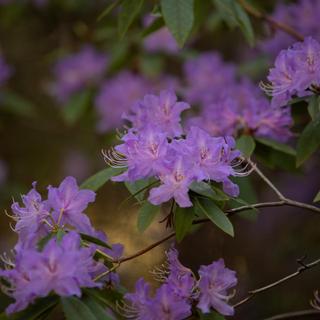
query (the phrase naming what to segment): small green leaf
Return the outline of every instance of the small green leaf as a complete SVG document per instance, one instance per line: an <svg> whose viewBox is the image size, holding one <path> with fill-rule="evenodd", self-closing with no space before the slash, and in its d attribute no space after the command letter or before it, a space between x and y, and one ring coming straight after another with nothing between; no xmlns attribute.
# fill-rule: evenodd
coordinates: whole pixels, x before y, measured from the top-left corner
<svg viewBox="0 0 320 320"><path fill-rule="evenodd" d="M192 29L194 21L194 0L161 0L161 9L163 17L165 21L166 25L176 40L180 47L183 47Z"/></svg>
<svg viewBox="0 0 320 320"><path fill-rule="evenodd" d="M62 110L64 119L65 120L67 124L71 125L75 123L84 113L89 105L89 104L91 97L91 91L89 90L84 90L86 91L82 91L79 93L74 95L70 100L63 108Z"/></svg>
<svg viewBox="0 0 320 320"><path fill-rule="evenodd" d="M139 231L140 232L144 232L150 225L155 217L159 212L159 207L157 206L155 206L148 202L147 202L143 204L143 205L140 209L138 216L137 226Z"/></svg>
<svg viewBox="0 0 320 320"><path fill-rule="evenodd" d="M150 185L150 180L148 179L144 179L142 180L138 180L134 182L125 182L125 185L130 193L132 195L136 198L139 203L140 203L143 201L145 192L147 188L146 187Z"/></svg>
<svg viewBox="0 0 320 320"><path fill-rule="evenodd" d="M139 13L142 7L144 0L123 0L120 10L118 18L118 31L121 39L122 38L123 38L130 26L133 22Z"/></svg>
<svg viewBox="0 0 320 320"><path fill-rule="evenodd" d="M313 201L314 202L319 202L320 200L320 190L315 197Z"/></svg>
<svg viewBox="0 0 320 320"><path fill-rule="evenodd" d="M95 237L82 233L80 233L81 239L90 243L93 243L102 247L109 248L107 249L112 249L112 247L108 244L101 240Z"/></svg>
<svg viewBox="0 0 320 320"><path fill-rule="evenodd" d="M3 110L19 116L34 116L36 112L36 109L34 105L29 101L25 98L13 92L9 91L3 91L1 93L0 106L0 110Z"/></svg>
<svg viewBox="0 0 320 320"><path fill-rule="evenodd" d="M189 188L194 192L200 195L211 198L215 200L216 200L216 195L217 195L213 189L212 190L211 186L206 183L202 181L198 182L194 182L191 184Z"/></svg>
<svg viewBox="0 0 320 320"><path fill-rule="evenodd" d="M56 234L56 238L58 243L60 243L62 239L66 233L63 229L59 229Z"/></svg>
<svg viewBox="0 0 320 320"><path fill-rule="evenodd" d="M255 138L256 141L266 146L270 147L275 150L288 154L294 156L296 156L296 152L292 147L282 143L272 140L265 138Z"/></svg>
<svg viewBox="0 0 320 320"><path fill-rule="evenodd" d="M308 106L308 111L310 116L312 120L315 120L320 111L320 97L316 95L314 95L310 98Z"/></svg>
<svg viewBox="0 0 320 320"><path fill-rule="evenodd" d="M105 9L99 16L97 19L99 21L101 20L109 14L114 8L120 4L122 0L112 0L112 2L109 6L108 5Z"/></svg>
<svg viewBox="0 0 320 320"><path fill-rule="evenodd" d="M53 233L51 233L47 235L39 240L37 244L37 247L39 251L42 251L43 249L49 241L53 238L55 234Z"/></svg>
<svg viewBox="0 0 320 320"><path fill-rule="evenodd" d="M242 135L236 142L236 148L240 150L246 158L249 158L253 152L255 148L255 142L251 135Z"/></svg>
<svg viewBox="0 0 320 320"><path fill-rule="evenodd" d="M190 207L191 208L183 208L177 207L176 211L175 212L175 224L174 222L176 234L176 238L178 242L182 241L191 228L195 216L194 212L194 208Z"/></svg>
<svg viewBox="0 0 320 320"><path fill-rule="evenodd" d="M97 319L88 306L78 298L74 297L68 297L66 298L61 298L62 305L66 320L97 320Z"/></svg>
<svg viewBox="0 0 320 320"><path fill-rule="evenodd" d="M205 199L197 199L196 202L196 206L217 226L222 230L228 234L233 237L234 235L234 229L232 224L229 219L223 211L213 202L209 200Z"/></svg>
<svg viewBox="0 0 320 320"><path fill-rule="evenodd" d="M152 24L145 29L142 33L142 37L146 37L151 34L158 30L164 26L164 20L161 18L156 18L158 19L154 20Z"/></svg>
<svg viewBox="0 0 320 320"><path fill-rule="evenodd" d="M298 141L297 146L297 154L296 165L299 166L313 154L319 146L320 144L320 113L316 118L316 119L312 121L306 126L301 135Z"/></svg>
<svg viewBox="0 0 320 320"><path fill-rule="evenodd" d="M249 16L239 3L235 0L213 0L215 5L217 6L218 10L220 10L223 15L224 20L228 23L230 27L239 26L249 44L253 47L255 40L254 33Z"/></svg>
<svg viewBox="0 0 320 320"><path fill-rule="evenodd" d="M81 184L80 188L83 189L89 189L95 191L96 191L100 188L109 180L114 176L115 176L123 172L124 168L114 168L110 167L102 170L90 177Z"/></svg>

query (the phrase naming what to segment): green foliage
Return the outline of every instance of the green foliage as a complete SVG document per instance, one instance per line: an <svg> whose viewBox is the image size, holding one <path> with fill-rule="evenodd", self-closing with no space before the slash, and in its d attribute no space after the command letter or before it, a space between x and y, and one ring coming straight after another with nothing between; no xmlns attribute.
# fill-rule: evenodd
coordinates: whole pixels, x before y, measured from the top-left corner
<svg viewBox="0 0 320 320"><path fill-rule="evenodd" d="M180 47L183 47L185 43L189 36L193 26L194 20L194 0L161 0L161 9L164 20L168 28L176 40Z"/></svg>
<svg viewBox="0 0 320 320"><path fill-rule="evenodd" d="M234 235L234 230L233 226L231 222L224 212L212 201L205 199L196 199L195 206L196 204L196 210L200 211L206 216L218 227L226 233L233 237Z"/></svg>
<svg viewBox="0 0 320 320"><path fill-rule="evenodd" d="M320 190L315 197L313 201L314 202L319 202L320 200Z"/></svg>
<svg viewBox="0 0 320 320"><path fill-rule="evenodd" d="M131 195L135 197L138 202L140 203L143 201L145 193L147 189L147 187L151 184L150 179L143 179L133 182L126 182L124 183Z"/></svg>
<svg viewBox="0 0 320 320"><path fill-rule="evenodd" d="M110 245L99 239L95 237L82 233L80 233L81 239L87 242L95 244L105 248L112 249Z"/></svg>
<svg viewBox="0 0 320 320"><path fill-rule="evenodd" d="M78 93L71 97L69 102L65 105L63 107L62 111L63 117L66 123L70 125L72 125L78 121L85 112L89 106L90 105L91 97L92 95L91 90L85 90Z"/></svg>
<svg viewBox="0 0 320 320"><path fill-rule="evenodd" d="M91 296L88 296L84 298L83 301L90 310L94 315L96 319L97 320L110 320L114 319L113 317L109 316L106 312L106 308L104 307L99 303Z"/></svg>
<svg viewBox="0 0 320 320"><path fill-rule="evenodd" d="M118 20L118 31L121 39L122 38L123 38L126 33L131 25L132 24L139 13L142 7L144 0L123 0L120 9Z"/></svg>
<svg viewBox="0 0 320 320"><path fill-rule="evenodd" d="M112 2L109 6L108 5L105 9L99 16L97 20L99 21L103 19L105 17L116 7L123 1L121 0L112 0Z"/></svg>
<svg viewBox="0 0 320 320"><path fill-rule="evenodd" d="M142 37L146 37L152 33L155 32L164 26L164 21L161 16L151 23L151 25L146 28L142 33Z"/></svg>
<svg viewBox="0 0 320 320"><path fill-rule="evenodd" d="M187 208L183 208L177 207L175 214L174 227L175 225L176 238L178 242L182 241L183 239L187 234L190 230L192 226L192 222L193 222L195 216L193 207Z"/></svg>
<svg viewBox="0 0 320 320"><path fill-rule="evenodd" d="M310 98L308 105L308 111L310 116L312 120L316 120L317 115L318 116L320 109L320 96L314 95Z"/></svg>
<svg viewBox="0 0 320 320"><path fill-rule="evenodd" d="M140 232L144 232L150 225L155 217L159 212L160 211L158 206L155 206L148 202L145 202L139 211L137 223L137 227L139 231Z"/></svg>
<svg viewBox="0 0 320 320"><path fill-rule="evenodd" d="M265 138L255 138L255 140L262 144L271 148L278 151L294 156L296 156L296 152L293 148L288 145L281 143L280 142Z"/></svg>
<svg viewBox="0 0 320 320"><path fill-rule="evenodd" d="M97 318L93 312L88 306L88 305L76 297L67 297L65 298L61 298L61 301L66 320L97 320L100 318Z"/></svg>
<svg viewBox="0 0 320 320"><path fill-rule="evenodd" d="M216 312L213 312L215 311L205 314L203 314L200 310L199 312L200 320L224 320L225 318L221 315Z"/></svg>
<svg viewBox="0 0 320 320"><path fill-rule="evenodd" d="M217 194L211 187L210 185L202 181L198 182L192 182L192 183L189 188L194 192L200 195L210 198L214 200L222 200L216 198Z"/></svg>
<svg viewBox="0 0 320 320"><path fill-rule="evenodd" d="M320 113L319 113L314 120L313 120L306 126L301 135L299 138L297 146L297 154L296 165L299 166L311 156L316 150L319 147L320 143Z"/></svg>
<svg viewBox="0 0 320 320"><path fill-rule="evenodd" d="M124 170L121 168L115 168L109 167L107 168L102 170L90 177L81 184L80 188L83 189L89 189L95 191L96 191L100 188L108 181L114 176L115 176L119 174Z"/></svg>
<svg viewBox="0 0 320 320"><path fill-rule="evenodd" d="M255 148L255 142L252 136L244 134L239 138L237 139L236 144L236 148L239 149L246 158L249 158L253 152Z"/></svg>
<svg viewBox="0 0 320 320"><path fill-rule="evenodd" d="M239 3L235 0L213 0L214 4L221 13L223 18L230 27L234 27L236 26L240 28L249 44L253 46L255 42L255 38L253 28L250 19L248 15Z"/></svg>

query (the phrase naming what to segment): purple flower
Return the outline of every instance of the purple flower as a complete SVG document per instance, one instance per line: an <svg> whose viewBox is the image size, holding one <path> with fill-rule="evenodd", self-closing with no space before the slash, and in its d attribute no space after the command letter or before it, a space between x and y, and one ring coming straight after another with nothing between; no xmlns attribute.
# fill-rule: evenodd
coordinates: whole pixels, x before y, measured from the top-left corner
<svg viewBox="0 0 320 320"><path fill-rule="evenodd" d="M164 133L169 137L181 136L182 130L180 123L181 119L180 114L185 110L191 108L186 102L178 102L175 94L172 90L160 91L159 96L149 94L135 104L131 110L132 112L126 115L126 119L130 121L134 129L140 131L150 127Z"/></svg>
<svg viewBox="0 0 320 320"><path fill-rule="evenodd" d="M227 295L227 290L233 287L237 284L237 280L235 272L225 267L223 259L219 259L218 261L214 262L210 265L206 266L201 266L199 270L200 279L199 282L199 287L200 291L198 307L203 313L209 313L211 308L213 308L221 314L224 315L229 316L234 314L234 308L227 303L230 298L230 295Z"/></svg>
<svg viewBox="0 0 320 320"><path fill-rule="evenodd" d="M84 89L88 86L96 84L102 77L107 64L107 59L105 55L98 52L93 48L89 46L84 46L79 52L60 59L56 64L53 71L55 78L55 82L51 88L51 94L55 96L60 102L65 103L69 100L72 95Z"/></svg>
<svg viewBox="0 0 320 320"><path fill-rule="evenodd" d="M268 77L270 84L264 84L262 87L266 92L272 96L272 102L273 106L280 106L284 105L294 96L302 96L309 95L314 86L317 87L320 85L320 78L319 74L320 68L320 44L315 40L308 36L303 42L294 44L294 45L286 50L282 50L276 58L274 68L271 68Z"/></svg>
<svg viewBox="0 0 320 320"><path fill-rule="evenodd" d="M13 72L12 68L8 65L4 59L4 58L0 53L0 87L4 85L7 80L9 79Z"/></svg>
<svg viewBox="0 0 320 320"><path fill-rule="evenodd" d="M80 236L74 232L70 232L64 236L59 244L56 239L50 240L41 253L33 249L19 251L17 254L14 268L0 271L0 276L4 278L9 282L10 286L8 290L15 302L8 307L6 311L9 314L22 310L34 302L35 298L48 296L52 291L61 296L81 296L81 287L98 287L100 284L92 280L92 274L96 267L96 263L93 259L93 250L89 248L82 248L80 245Z"/></svg>
<svg viewBox="0 0 320 320"><path fill-rule="evenodd" d="M93 231L89 218L83 212L87 207L89 203L94 202L95 198L95 193L90 190L80 190L74 177L67 177L62 182L58 188L50 186L48 188L48 204L53 210L52 215L54 219L58 225L69 225L76 228L80 232L91 234Z"/></svg>

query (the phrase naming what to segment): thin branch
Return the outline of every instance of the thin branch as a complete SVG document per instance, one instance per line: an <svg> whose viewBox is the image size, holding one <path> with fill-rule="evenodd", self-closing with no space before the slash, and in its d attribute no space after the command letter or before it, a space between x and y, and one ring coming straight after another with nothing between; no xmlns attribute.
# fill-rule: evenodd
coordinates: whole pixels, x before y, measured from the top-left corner
<svg viewBox="0 0 320 320"><path fill-rule="evenodd" d="M297 270L297 271L282 278L272 283L257 289L251 290L248 293L247 297L246 297L234 305L234 307L237 307L245 303L250 300L256 295L275 287L289 280L298 276L305 271L314 267L320 264L320 258L308 264L304 264L301 260L300 262L299 260L300 266Z"/></svg>
<svg viewBox="0 0 320 320"><path fill-rule="evenodd" d="M273 28L281 30L288 34L294 38L299 41L303 41L305 37L295 30L290 26L282 22L280 22L276 20L272 17L265 14L261 12L252 6L245 0L237 0L247 13L254 17L258 19L263 20L270 24Z"/></svg>
<svg viewBox="0 0 320 320"><path fill-rule="evenodd" d="M319 315L320 313L320 311L312 309L307 309L309 310L303 310L294 312L290 312L277 315L264 319L265 320L274 320L291 319L295 319L300 318L307 319L305 318L306 316Z"/></svg>

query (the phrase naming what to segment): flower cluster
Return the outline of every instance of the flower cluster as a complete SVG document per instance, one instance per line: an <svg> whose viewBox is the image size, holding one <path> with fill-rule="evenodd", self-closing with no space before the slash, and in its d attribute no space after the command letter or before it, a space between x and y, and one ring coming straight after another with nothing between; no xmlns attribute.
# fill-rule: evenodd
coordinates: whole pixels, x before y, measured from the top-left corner
<svg viewBox="0 0 320 320"><path fill-rule="evenodd" d="M275 20L293 27L297 32L304 36L311 36L320 41L320 33L318 25L318 20L320 13L320 2L312 0L300 0L295 3L286 4L282 3L278 3L272 16ZM295 42L295 40L292 36L281 30L275 29L277 30L272 30L272 36L261 43L262 52L268 52L274 56L278 54L280 50L287 48Z"/></svg>
<svg viewBox="0 0 320 320"><path fill-rule="evenodd" d="M168 261L167 264L168 270L156 269L154 272L157 277L163 284L157 290L153 298L150 293L150 285L141 278L136 284L136 289L134 293L129 293L125 295L125 299L129 304L123 307L125 315L130 318L142 320L147 320L151 319L156 320L164 319L177 320L181 320L189 317L192 313L192 305L196 305L203 313L208 313L213 309L224 315L234 315L234 308L228 304L231 295L227 295L227 290L233 287L237 284L237 280L235 272L225 267L224 261L221 259L207 266L201 266L199 270L199 279L196 279L194 273L188 268L182 265L178 259L178 252L174 249L170 249L167 254Z"/></svg>
<svg viewBox="0 0 320 320"><path fill-rule="evenodd" d="M218 54L211 53L207 53L186 62L185 67L185 73L187 84L185 90L185 95L189 101L199 106L200 111L198 115L190 118L188 122L189 127L195 125L206 130L211 134L216 136L227 135L237 136L241 133L250 134L259 137L271 138L280 141L285 141L291 136L290 129L292 120L289 107L270 106L269 102L261 93L258 88L248 78L237 79L234 65L224 63Z"/></svg>
<svg viewBox="0 0 320 320"><path fill-rule="evenodd" d="M91 46L88 45L83 47L80 51L72 55L70 55L59 60L54 67L53 73L55 77L55 81L50 87L51 94L61 102L64 103L68 101L72 95L84 89L86 86L96 84L102 77L107 65L107 59L105 55L98 52Z"/></svg>
<svg viewBox="0 0 320 320"><path fill-rule="evenodd" d="M0 53L0 87L4 85L7 80L9 79L12 74L13 70L12 69L6 62L3 56Z"/></svg>
<svg viewBox="0 0 320 320"><path fill-rule="evenodd" d="M89 235L108 243L108 239L103 232L97 231L93 228L89 219L83 212L87 207L89 203L94 201L95 193L89 190L79 190L75 178L68 177L57 187L48 186L48 199L42 200L41 195L37 192L35 182L32 190L27 194L22 196L23 207L16 202L12 204L13 218L16 222L14 229L18 235L18 242L14 249L16 259L12 260L4 256L3 260L6 264L6 270L0 271L0 276L5 279L9 286L4 288L5 292L16 300L8 307L7 312L12 313L22 310L39 297L46 297L51 291L61 296L81 295L81 287L99 287L104 282L111 282L116 285L119 280L117 274L111 273L104 277L99 277L99 281L94 281L98 275L107 271L107 267L98 261L94 260L94 253L97 248L114 259L119 259L123 251L122 244L113 244L110 249L91 244L83 246L79 233ZM59 231L63 238L59 239Z"/></svg>
<svg viewBox="0 0 320 320"><path fill-rule="evenodd" d="M185 135L180 122L180 113L190 107L186 102L177 102L177 98L173 91L162 91L159 96L147 95L133 106L130 113L125 118L131 122L132 127L122 138L123 144L117 146L112 150L105 153L105 159L111 166L128 168L125 172L120 175L113 177L113 181L134 181L154 177L160 180L160 186L150 189L149 201L156 205L163 203L173 198L181 208L192 206L188 193L191 182L212 180L223 184L224 191L232 196L237 196L239 192L238 186L230 181L229 176L242 175L234 169L238 164L236 160L240 155L239 151L234 150L235 144L234 139L230 137L212 137L205 131L193 126Z"/></svg>
<svg viewBox="0 0 320 320"><path fill-rule="evenodd" d="M320 81L320 46L319 42L309 36L303 42L299 42L290 47L286 50L282 50L276 58L274 67L270 69L267 79L269 80L270 84L262 84L262 88L269 94L272 96L272 103L274 106L285 105L293 96L306 96L319 89Z"/></svg>
<svg viewBox="0 0 320 320"><path fill-rule="evenodd" d="M130 111L130 107L143 95L165 88L172 88L177 85L175 79L171 77L161 77L157 79L148 79L139 74L134 74L129 71L122 71L113 77L104 81L98 94L95 100L95 105L99 116L98 131L103 132L120 127L124 124L125 119L122 118L124 114ZM124 92L124 87L125 89L125 95Z"/></svg>

